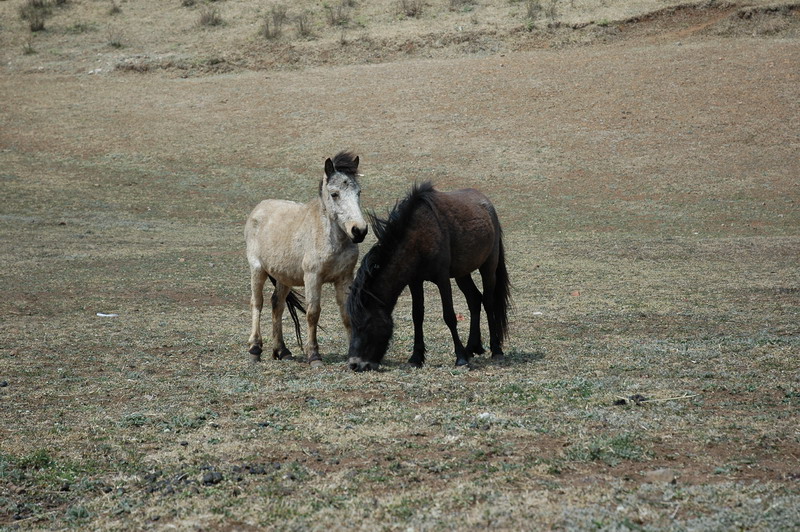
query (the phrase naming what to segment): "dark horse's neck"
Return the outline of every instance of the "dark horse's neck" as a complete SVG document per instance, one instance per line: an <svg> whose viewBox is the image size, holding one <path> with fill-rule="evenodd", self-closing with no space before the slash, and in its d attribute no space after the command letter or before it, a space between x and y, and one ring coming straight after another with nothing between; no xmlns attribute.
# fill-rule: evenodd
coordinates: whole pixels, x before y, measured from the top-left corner
<svg viewBox="0 0 800 532"><path fill-rule="evenodd" d="M431 212L434 191L429 182L415 187L410 195L396 206L385 221L373 216L372 224L379 242L365 255L354 282L352 290L358 299L363 310L374 308L377 302L390 313L396 305L398 299L404 288L417 278L427 269L423 263L430 250L428 239L421 236L428 236L433 229L430 223L435 221L435 217L425 215Z"/></svg>
<svg viewBox="0 0 800 532"><path fill-rule="evenodd" d="M368 281L364 285L364 290L377 299L390 312L394 309L401 293L411 280L411 274L415 271L404 257L404 253L393 253L387 262L380 265Z"/></svg>
<svg viewBox="0 0 800 532"><path fill-rule="evenodd" d="M354 295L360 300L360 311L367 314L378 306L382 307L389 315L396 305L400 295L405 287L413 280L413 276L416 270L413 260L414 254L405 253L402 245L387 257L385 255L380 262L371 264L363 271L364 261L369 261L371 252L367 254L362 262L362 267L357 274L352 290Z"/></svg>

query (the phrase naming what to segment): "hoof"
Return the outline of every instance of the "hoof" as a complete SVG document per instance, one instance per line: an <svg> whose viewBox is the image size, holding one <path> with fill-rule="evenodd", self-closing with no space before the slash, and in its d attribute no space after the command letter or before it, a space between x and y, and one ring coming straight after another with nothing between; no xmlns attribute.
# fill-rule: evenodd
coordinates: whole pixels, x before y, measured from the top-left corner
<svg viewBox="0 0 800 532"><path fill-rule="evenodd" d="M309 363L311 368L320 368L324 367L324 362L320 359L310 360Z"/></svg>
<svg viewBox="0 0 800 532"><path fill-rule="evenodd" d="M469 359L463 358L458 358L456 362L456 367L465 367L469 368L470 363Z"/></svg>
<svg viewBox="0 0 800 532"><path fill-rule="evenodd" d="M407 364L410 366L418 369L423 367L425 360L424 354L422 355L415 353L408 359Z"/></svg>
<svg viewBox="0 0 800 532"><path fill-rule="evenodd" d="M248 351L251 356L251 361L254 362L260 362L261 360L262 348L258 345L254 345L250 347L249 351Z"/></svg>
<svg viewBox="0 0 800 532"><path fill-rule="evenodd" d="M353 358L351 357L348 363L350 369L356 372L363 372L370 371L378 369L378 364L370 362L365 362L357 358Z"/></svg>
<svg viewBox="0 0 800 532"><path fill-rule="evenodd" d="M477 346L467 346L466 349L469 352L475 355L481 355L485 353L486 351L484 347L482 345L478 344Z"/></svg>
<svg viewBox="0 0 800 532"><path fill-rule="evenodd" d="M491 358L494 361L500 362L505 360L505 356L503 352L501 351L502 352L493 353Z"/></svg>
<svg viewBox="0 0 800 532"><path fill-rule="evenodd" d="M276 360L289 360L293 358L291 351L285 347L273 349L272 358Z"/></svg>

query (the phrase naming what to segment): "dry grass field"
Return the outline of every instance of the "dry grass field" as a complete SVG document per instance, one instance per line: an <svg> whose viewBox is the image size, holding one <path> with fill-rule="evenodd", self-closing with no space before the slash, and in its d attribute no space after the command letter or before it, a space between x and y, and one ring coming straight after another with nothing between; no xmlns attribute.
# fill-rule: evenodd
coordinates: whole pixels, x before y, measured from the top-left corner
<svg viewBox="0 0 800 532"><path fill-rule="evenodd" d="M0 529L356 530L798 530L800 522L800 9L796 3L750 1L685 4L663 0L483 0L258 2L241 0L0 0ZM320 345L326 365L317 371L297 361L251 363L247 353L249 280L242 231L246 214L264 197L304 200L314 196L325 158L349 148L361 157L364 209L383 213L417 181L429 179L442 189L477 186L492 199L504 224L515 305L505 363L478 356L471 371L457 370L435 290L427 291L428 366L416 371L404 365L411 347L410 297L404 293L395 312L396 332L382 371L357 375L346 368L347 349L331 289L324 290ZM467 315L466 303L457 293L456 312Z"/></svg>

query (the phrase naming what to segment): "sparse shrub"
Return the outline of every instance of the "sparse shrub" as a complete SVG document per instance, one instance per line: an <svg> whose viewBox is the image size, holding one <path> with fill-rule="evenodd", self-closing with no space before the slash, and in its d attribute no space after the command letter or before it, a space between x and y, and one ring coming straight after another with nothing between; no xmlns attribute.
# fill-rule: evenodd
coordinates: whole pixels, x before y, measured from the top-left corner
<svg viewBox="0 0 800 532"><path fill-rule="evenodd" d="M349 21L349 9L344 2L337 5L326 5L324 6L329 24L332 26L345 26Z"/></svg>
<svg viewBox="0 0 800 532"><path fill-rule="evenodd" d="M272 19L274 25L278 27L282 27L288 18L287 8L284 4L278 4L271 7L270 12L270 16Z"/></svg>
<svg viewBox="0 0 800 532"><path fill-rule="evenodd" d="M281 4L272 6L270 13L263 22L259 33L266 39L278 39L282 34L283 26L288 18L286 6Z"/></svg>
<svg viewBox="0 0 800 532"><path fill-rule="evenodd" d="M51 4L45 0L27 0L20 8L19 13L22 20L27 21L31 32L43 31L45 28L45 22L51 13Z"/></svg>
<svg viewBox="0 0 800 532"><path fill-rule="evenodd" d="M449 0L449 9L452 11L467 11L471 10L474 6L475 0Z"/></svg>
<svg viewBox="0 0 800 532"><path fill-rule="evenodd" d="M108 14L113 16L114 15L120 14L122 11L121 7L113 0L112 0L111 5L109 9Z"/></svg>
<svg viewBox="0 0 800 532"><path fill-rule="evenodd" d="M299 36L303 37L307 37L311 35L311 25L309 13L305 11L295 16L294 20L297 28L297 32Z"/></svg>
<svg viewBox="0 0 800 532"><path fill-rule="evenodd" d="M269 18L265 18L259 30L259 35L264 38L269 40L273 40L279 38L282 32L281 27L274 25Z"/></svg>
<svg viewBox="0 0 800 532"><path fill-rule="evenodd" d="M557 6L558 0L550 0L545 8L545 16L551 20L554 20L558 15L558 11Z"/></svg>
<svg viewBox="0 0 800 532"><path fill-rule="evenodd" d="M181 0L181 5L184 7L192 7L196 4L196 0Z"/></svg>
<svg viewBox="0 0 800 532"><path fill-rule="evenodd" d="M527 0L525 4L526 14L526 18L529 20L534 20L538 19L542 12L543 8L540 0Z"/></svg>
<svg viewBox="0 0 800 532"><path fill-rule="evenodd" d="M424 4L422 0L398 0L397 5L397 11L399 15L411 18L418 18L422 16L424 8Z"/></svg>
<svg viewBox="0 0 800 532"><path fill-rule="evenodd" d="M201 11L199 21L199 25L202 26L212 27L221 25L223 21L220 14L218 9L210 7L206 7Z"/></svg>

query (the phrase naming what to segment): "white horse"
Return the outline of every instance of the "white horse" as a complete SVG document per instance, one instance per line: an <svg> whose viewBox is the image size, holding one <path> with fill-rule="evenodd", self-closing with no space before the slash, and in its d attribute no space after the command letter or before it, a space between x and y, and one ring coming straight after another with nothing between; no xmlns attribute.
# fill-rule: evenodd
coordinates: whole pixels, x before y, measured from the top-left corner
<svg viewBox="0 0 800 532"><path fill-rule="evenodd" d="M313 367L322 365L317 339L317 326L320 313L320 298L322 283L333 283L342 320L349 339L351 328L345 305L358 255L358 244L364 240L368 230L360 205L361 188L357 179L359 158L342 151L332 159L326 159L324 167L325 173L319 185L319 196L305 204L281 200L266 200L257 205L248 217L245 227L247 257L251 272L251 296L252 328L249 340L249 351L254 361L260 361L262 350L260 320L263 303L263 287L268 277L276 287L271 299L272 319L273 359L282 359L292 357L283 340L282 321L283 311L288 304L300 343L299 322L294 308L304 309L290 288L304 285L307 306L308 340L305 349L308 361Z"/></svg>

